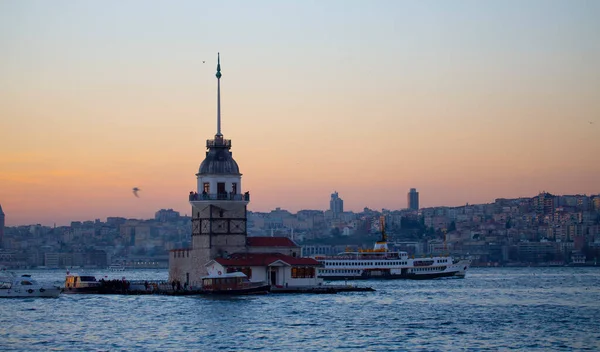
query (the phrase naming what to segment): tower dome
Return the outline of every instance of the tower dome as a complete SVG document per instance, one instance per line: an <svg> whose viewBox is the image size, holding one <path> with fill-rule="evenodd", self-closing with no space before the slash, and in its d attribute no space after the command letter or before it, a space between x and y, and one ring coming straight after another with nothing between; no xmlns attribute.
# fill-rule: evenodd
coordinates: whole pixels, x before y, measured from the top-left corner
<svg viewBox="0 0 600 352"><path fill-rule="evenodd" d="M206 153L206 157L200 165L198 175L240 175L238 164L233 158L230 150L231 146L231 140L227 140L215 135L215 140L207 140L207 146L208 150Z"/></svg>

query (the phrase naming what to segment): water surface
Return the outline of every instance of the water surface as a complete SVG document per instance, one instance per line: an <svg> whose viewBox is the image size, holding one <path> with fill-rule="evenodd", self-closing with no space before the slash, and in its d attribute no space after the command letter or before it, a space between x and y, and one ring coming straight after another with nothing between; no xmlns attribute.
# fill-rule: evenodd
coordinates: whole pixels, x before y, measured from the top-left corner
<svg viewBox="0 0 600 352"><path fill-rule="evenodd" d="M600 268L472 268L465 279L447 279L424 281L362 281L358 284L373 286L377 292L340 293L335 295L319 294L286 294L222 298L166 296L64 295L54 299L0 299L0 351L48 350L53 351L213 351L220 350L243 351L259 350L278 351L320 351L324 350L371 351L408 350L414 351L499 350L600 350ZM86 272L98 277L157 280L167 278L167 270L137 270L116 273L100 272ZM64 271L30 271L40 281L62 283Z"/></svg>

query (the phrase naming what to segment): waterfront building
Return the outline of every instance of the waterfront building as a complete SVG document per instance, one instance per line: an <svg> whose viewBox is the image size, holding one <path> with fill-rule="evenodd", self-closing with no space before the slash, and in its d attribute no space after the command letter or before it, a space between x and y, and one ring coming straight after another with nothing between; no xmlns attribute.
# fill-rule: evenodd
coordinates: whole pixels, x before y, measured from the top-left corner
<svg viewBox="0 0 600 352"><path fill-rule="evenodd" d="M264 281L279 285L289 282L284 280L293 279L293 267L308 267L319 263L311 259L299 260L300 248L287 238L247 238L247 206L250 200L250 193L243 191L241 174L237 163L233 158L231 150L232 145L231 140L224 139L221 129L220 98L220 78L222 77L219 56L217 70L217 130L214 138L206 141L206 156L200 165L197 175L197 190L189 192L189 199L192 209L191 215L192 225L191 248L170 250L169 259L169 280L175 280L193 287L200 285L202 277L207 276L214 265L222 273L251 268L254 274L248 278L252 281ZM278 258L272 261L268 258ZM305 270L302 275L307 275Z"/></svg>
<svg viewBox="0 0 600 352"><path fill-rule="evenodd" d="M217 258L207 263L206 266L207 270L211 276L219 276L223 273L242 272L253 282L266 282L273 286L281 287L315 286L324 281L316 276L316 268L320 266L317 261L311 258L292 257L277 253L237 253L228 258Z"/></svg>
<svg viewBox="0 0 600 352"><path fill-rule="evenodd" d="M332 212L333 218L339 218L340 216L343 212L343 201L339 196L337 191L331 194L330 205L330 211Z"/></svg>
<svg viewBox="0 0 600 352"><path fill-rule="evenodd" d="M415 210L415 211L419 210L419 194L415 188L411 188L407 195L407 206L409 210Z"/></svg>

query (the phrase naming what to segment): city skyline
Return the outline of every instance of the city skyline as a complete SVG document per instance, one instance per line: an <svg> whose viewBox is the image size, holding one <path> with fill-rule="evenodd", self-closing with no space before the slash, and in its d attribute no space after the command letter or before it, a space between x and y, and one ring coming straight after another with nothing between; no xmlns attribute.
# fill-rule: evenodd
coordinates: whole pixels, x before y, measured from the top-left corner
<svg viewBox="0 0 600 352"><path fill-rule="evenodd" d="M162 207L156 209L147 215L135 217L131 217L115 214L103 217L93 216L89 218L71 219L60 224L56 223L45 223L37 222L18 224L7 224L6 227L12 227L36 225L49 226L69 226L73 223L95 221L106 221L110 218L124 218L130 220L139 220L141 221L155 219L158 213L166 212L170 213L175 212L181 216L190 217L189 213L175 209ZM498 197L491 201L482 203L467 203L455 205L440 205L424 207L419 207L417 210L427 212L428 210L441 208L452 209L471 206L480 206L493 204L498 201L506 200L533 199L540 196L547 195L558 197L582 197L599 198L600 194L558 194L545 191L540 191L539 193L531 196L513 197ZM316 210L325 213L329 211L332 212L331 207L332 198L328 207L322 208L311 208L290 210L290 209L277 206L273 208L264 210L254 210L248 209L249 212L256 213L268 213L282 211L286 211L292 214L296 214L302 211L312 211ZM408 206L397 208L372 208L366 207L356 210L344 210L345 213L350 213L359 214L368 209L375 212L396 211L411 212L416 211ZM0 214L3 221L4 219L4 214L0 203ZM339 192L335 192L331 196L335 195ZM341 197L336 199L341 201Z"/></svg>
<svg viewBox="0 0 600 352"><path fill-rule="evenodd" d="M195 174L205 154L205 142L216 132L216 52L221 51L223 135L232 141L232 151L251 197L249 211L266 211L279 207L292 211L303 209L327 209L328 196L334 189L343 195L346 210L403 209L407 190L418 188L420 207L447 206L492 202L496 198L532 197L542 190L558 194L599 194L600 120L600 45L594 35L600 31L598 3L549 1L480 3L471 1L418 3L379 1L369 5L356 2L335 2L307 4L267 2L214 4L201 2L182 2L175 6L161 6L159 2L93 3L23 1L0 3L0 43L7 50L0 63L0 133L0 200L9 226L33 223L49 224L115 216L149 218L159 208L172 208L183 214L189 213L188 192L195 189ZM132 195L132 187L139 187L139 199Z"/></svg>

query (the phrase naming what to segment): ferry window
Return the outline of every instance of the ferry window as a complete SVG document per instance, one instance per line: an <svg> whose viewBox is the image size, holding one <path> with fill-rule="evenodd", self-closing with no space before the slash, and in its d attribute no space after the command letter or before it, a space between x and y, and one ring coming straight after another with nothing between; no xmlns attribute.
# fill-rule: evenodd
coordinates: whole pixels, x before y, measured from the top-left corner
<svg viewBox="0 0 600 352"><path fill-rule="evenodd" d="M22 281L21 280L21 285L34 285L29 281L24 281L26 280Z"/></svg>

